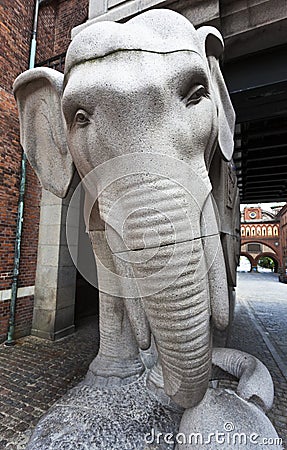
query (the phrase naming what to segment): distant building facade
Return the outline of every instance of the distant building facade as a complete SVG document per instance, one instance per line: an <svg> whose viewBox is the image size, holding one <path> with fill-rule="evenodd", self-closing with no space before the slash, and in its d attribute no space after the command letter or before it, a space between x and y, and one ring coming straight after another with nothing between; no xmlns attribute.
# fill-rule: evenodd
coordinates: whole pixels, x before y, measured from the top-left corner
<svg viewBox="0 0 287 450"><path fill-rule="evenodd" d="M265 211L259 206L246 206L243 211L241 219L241 255L245 256L249 259L251 266L251 270L257 270L258 261L264 256L268 256L274 261L275 267L275 271L282 275L286 261L287 255L286 251L287 215L286 204L281 210L272 212Z"/></svg>
<svg viewBox="0 0 287 450"><path fill-rule="evenodd" d="M287 283L287 202L286 205L280 210L278 214L278 218L280 219L280 242L282 258L282 270L279 277L281 282Z"/></svg>

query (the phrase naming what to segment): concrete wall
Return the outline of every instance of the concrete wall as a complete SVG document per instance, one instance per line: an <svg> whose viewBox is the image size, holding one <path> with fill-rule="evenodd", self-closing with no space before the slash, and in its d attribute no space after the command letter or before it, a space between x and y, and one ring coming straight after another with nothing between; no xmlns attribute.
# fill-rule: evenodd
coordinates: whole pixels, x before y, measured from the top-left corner
<svg viewBox="0 0 287 450"><path fill-rule="evenodd" d="M89 22L107 20L124 21L137 14L152 8L169 8L179 12L184 15L196 26L203 24L211 24L217 26L224 36L226 47L225 60L235 58L267 48L286 43L287 15L286 0L280 0L186 0L131 0L127 1L119 0L89 0ZM77 33L83 26L79 26L72 33Z"/></svg>
<svg viewBox="0 0 287 450"><path fill-rule="evenodd" d="M139 13L146 11L152 8L168 8L181 13L191 21L196 26L203 24L210 24L219 26L220 10L219 0L206 0L202 1L186 0L180 0L176 1L172 0L145 0L144 2L140 0L120 1L122 0L90 0L89 7L89 19L86 23L75 28L72 33L73 36L86 26L96 22L105 20L120 21L125 21Z"/></svg>

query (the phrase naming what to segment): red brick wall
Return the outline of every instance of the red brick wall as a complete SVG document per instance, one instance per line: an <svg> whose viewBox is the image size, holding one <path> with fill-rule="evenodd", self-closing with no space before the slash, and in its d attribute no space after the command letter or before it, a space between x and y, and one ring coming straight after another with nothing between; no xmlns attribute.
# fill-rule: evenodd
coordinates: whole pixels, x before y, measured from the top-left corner
<svg viewBox="0 0 287 450"><path fill-rule="evenodd" d="M2 342L6 339L7 335L8 323L9 318L10 302L9 300L4 300L6 301L1 301L0 306L0 342Z"/></svg>
<svg viewBox="0 0 287 450"><path fill-rule="evenodd" d="M28 67L28 56L31 34L31 30L33 19L34 0L2 0L0 4L1 28L1 54L1 61L0 84L3 89L10 93L12 84L16 76Z"/></svg>
<svg viewBox="0 0 287 450"><path fill-rule="evenodd" d="M36 61L43 61L50 58L54 57L54 44L55 26L55 22L57 10L57 1L53 1L51 2L42 4L39 11L38 23L37 32L37 42Z"/></svg>
<svg viewBox="0 0 287 450"><path fill-rule="evenodd" d="M28 57L33 9L33 0L18 0L14 2L4 0L0 7L0 13L3 20L1 31L2 42L6 44L1 46L1 65L0 80L1 86L0 97L0 121L2 131L0 137L0 215L0 237L1 241L0 258L0 289L10 288L11 283L11 276L13 265L15 234L19 179L19 170L21 162L21 151L19 143L19 130L16 104L12 92L12 84L17 75L28 67Z"/></svg>
<svg viewBox="0 0 287 450"><path fill-rule="evenodd" d="M65 52L70 42L70 37L72 28L86 21L88 17L88 0L84 0L79 2L78 0L60 0L58 6L58 12L56 18L54 50L55 55Z"/></svg>
<svg viewBox="0 0 287 450"><path fill-rule="evenodd" d="M14 248L17 207L18 173L21 156L19 148L18 135L19 134L15 103L12 94L1 88L0 95L0 117L2 132L0 136L0 237L1 241L0 252L0 289L10 288L13 263Z"/></svg>
<svg viewBox="0 0 287 450"><path fill-rule="evenodd" d="M282 262L284 274L287 278L287 271L286 273L287 265L287 202L286 204L282 209L280 212L280 246L282 250L282 257L283 261Z"/></svg>
<svg viewBox="0 0 287 450"><path fill-rule="evenodd" d="M2 0L0 6L0 13L2 20L0 32L2 45L0 51L1 68L0 75L0 123L1 127L0 142L0 290L11 289L14 252L21 158L21 148L19 142L19 127L16 103L12 93L12 85L16 76L28 68L30 43L33 20L35 0ZM75 0L54 0L48 3L44 3L40 8L38 24L37 57L38 62L46 60L66 51L70 41L70 33L72 28L86 20L88 12L88 0L81 1ZM39 224L40 197L41 191L39 183L33 171L28 164L22 242L19 287L34 285L36 267ZM18 299L16 313L16 336L30 333L33 309L33 296ZM0 343L6 338L10 300L0 301Z"/></svg>
<svg viewBox="0 0 287 450"><path fill-rule="evenodd" d="M58 0L42 5L39 13L38 30L37 63L41 62L63 53L67 51L71 38L71 30L76 26L86 21L88 17L88 0L84 0L80 2L77 0Z"/></svg>
<svg viewBox="0 0 287 450"><path fill-rule="evenodd" d="M30 334L31 330L33 312L34 298L33 296L29 296L25 297L17 299L17 308L15 320L16 325L15 336L16 339L23 336Z"/></svg>
<svg viewBox="0 0 287 450"><path fill-rule="evenodd" d="M32 321L34 298L33 296L26 296L28 297L17 298L17 310L15 320L16 325L15 334L16 339L25 335L30 334ZM0 313L0 342L5 341L7 337L7 333L9 317L10 307L10 300L5 300L1 302Z"/></svg>
<svg viewBox="0 0 287 450"><path fill-rule="evenodd" d="M34 0L3 0L0 6L0 13L3 20L1 26L1 41L5 44L1 46L0 99L0 122L1 126L0 145L0 239L1 243L0 250L0 290L11 289L13 265L19 185L19 180L21 161L21 149L19 141L19 128L17 108L12 91L12 84L17 75L28 68L30 42L31 38L31 29L33 20ZM25 286L33 285L35 277L35 267L39 214L39 186L35 176L28 167L27 193L25 201L24 230L23 236L25 240L22 250L23 258L21 266L20 285ZM23 334L30 329L32 313L31 306L34 298L18 299L17 306L17 333ZM10 306L10 300L0 301L0 342L6 338ZM28 224L30 216L34 216L33 232L31 233L31 222Z"/></svg>
<svg viewBox="0 0 287 450"><path fill-rule="evenodd" d="M38 238L39 230L40 208L41 190L39 181L30 165L27 164L26 190L25 195L24 218L22 236L21 255L19 281L19 287L28 286L33 286L35 283L35 279L37 258Z"/></svg>

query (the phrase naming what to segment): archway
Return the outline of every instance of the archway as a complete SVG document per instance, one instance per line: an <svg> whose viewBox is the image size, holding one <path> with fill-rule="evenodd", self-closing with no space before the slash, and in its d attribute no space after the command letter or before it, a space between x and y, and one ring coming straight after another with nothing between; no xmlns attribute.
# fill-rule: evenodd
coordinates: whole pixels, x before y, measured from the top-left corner
<svg viewBox="0 0 287 450"><path fill-rule="evenodd" d="M248 254L244 252L243 251L240 255L240 261L238 266L237 269L238 272L251 272L252 268L254 264L253 258Z"/></svg>
<svg viewBox="0 0 287 450"><path fill-rule="evenodd" d="M279 262L275 254L273 253L265 252L260 253L255 259L255 263L257 267L257 271L261 272L268 271L276 273L278 273ZM268 259L272 261L274 265L269 265L269 268L268 265ZM266 265L264 259L266 258L267 259L266 263ZM261 259L262 263L260 265L259 262Z"/></svg>

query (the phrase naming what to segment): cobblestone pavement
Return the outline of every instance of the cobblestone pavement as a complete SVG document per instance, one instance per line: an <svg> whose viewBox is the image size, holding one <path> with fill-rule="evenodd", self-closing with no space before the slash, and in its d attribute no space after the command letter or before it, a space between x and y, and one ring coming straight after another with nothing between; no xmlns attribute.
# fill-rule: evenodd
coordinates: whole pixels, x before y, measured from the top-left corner
<svg viewBox="0 0 287 450"><path fill-rule="evenodd" d="M0 346L0 450L24 450L31 431L45 411L69 389L76 385L86 374L89 364L97 353L98 339L98 330L96 317L83 321L75 334L55 342L48 341L31 336L19 339L14 347Z"/></svg>
<svg viewBox="0 0 287 450"><path fill-rule="evenodd" d="M283 440L283 445L287 450L287 321L287 284L279 283L277 274L268 273L239 273L238 276L237 298L234 324L232 336L229 347L235 348L245 351L259 358L266 366L269 370L273 379L275 391L275 397L273 407L268 416L275 427L279 435Z"/></svg>
<svg viewBox="0 0 287 450"><path fill-rule="evenodd" d="M74 335L56 342L49 342L32 336L20 339L14 347L0 346L0 450L24 450L32 429L44 412L60 397L83 378L90 362L96 356L98 337L97 322L94 317L82 323ZM240 273L238 278L237 299L234 327L230 347L237 348L257 356L270 370L275 386L275 400L273 408L269 416L287 447L287 328L286 324L287 312L287 285L278 282L275 274Z"/></svg>

